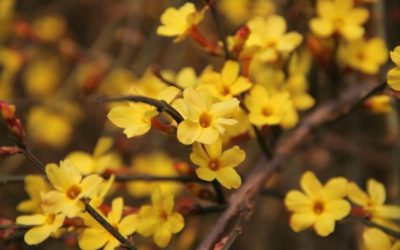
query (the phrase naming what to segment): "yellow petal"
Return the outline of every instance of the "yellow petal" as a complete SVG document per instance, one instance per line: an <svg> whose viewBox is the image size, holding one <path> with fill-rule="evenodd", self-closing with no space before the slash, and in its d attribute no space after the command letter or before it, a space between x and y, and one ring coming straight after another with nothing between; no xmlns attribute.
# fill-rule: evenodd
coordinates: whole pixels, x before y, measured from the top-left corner
<svg viewBox="0 0 400 250"><path fill-rule="evenodd" d="M165 89L158 95L158 99L163 100L168 103L170 103L179 95L180 91L179 89L173 86L170 86Z"/></svg>
<svg viewBox="0 0 400 250"><path fill-rule="evenodd" d="M79 246L82 249L98 249L103 247L110 239L111 235L101 227L97 227L99 228L90 228L84 229L81 235L78 240Z"/></svg>
<svg viewBox="0 0 400 250"><path fill-rule="evenodd" d="M380 230L373 228L369 228L364 232L363 237L366 246L368 250L388 250L392 249L389 237L383 232Z"/></svg>
<svg viewBox="0 0 400 250"><path fill-rule="evenodd" d="M219 132L216 128L212 127L207 127L209 128L205 128L201 129L201 132L197 140L199 142L205 144L210 144L214 143L218 140L220 136Z"/></svg>
<svg viewBox="0 0 400 250"><path fill-rule="evenodd" d="M291 216L290 221L290 225L292 229L296 232L302 231L303 230L309 227L315 223L316 219L315 214L311 212L308 212L304 213L295 213Z"/></svg>
<svg viewBox="0 0 400 250"><path fill-rule="evenodd" d="M172 235L172 233L164 226L165 227L160 227L155 233L153 237L154 240L157 245L158 246L162 248L166 247L169 243L171 239Z"/></svg>
<svg viewBox="0 0 400 250"><path fill-rule="evenodd" d="M242 150L237 146L233 146L233 147L223 152L219 160L221 165L221 167L225 167L230 168L238 166L241 163L245 160L246 155L244 151Z"/></svg>
<svg viewBox="0 0 400 250"><path fill-rule="evenodd" d="M277 49L284 52L289 52L293 50L298 46L300 45L303 39L302 35L300 33L294 32L290 32L286 34L278 41Z"/></svg>
<svg viewBox="0 0 400 250"><path fill-rule="evenodd" d="M241 178L236 171L232 168L220 168L216 173L216 178L222 185L223 186L228 189L234 188L235 189L239 188L241 184Z"/></svg>
<svg viewBox="0 0 400 250"><path fill-rule="evenodd" d="M20 216L16 218L16 222L17 224L26 225L42 225L44 224L46 220L46 216L41 214L38 214L34 215Z"/></svg>
<svg viewBox="0 0 400 250"><path fill-rule="evenodd" d="M25 200L27 201L23 201L18 204L17 209L18 211L26 213L35 212L39 210L40 210L40 202L38 202L31 200Z"/></svg>
<svg viewBox="0 0 400 250"><path fill-rule="evenodd" d="M101 137L98 141L95 147L94 152L94 156L99 156L104 154L110 150L112 146L113 142L112 138L108 137Z"/></svg>
<svg viewBox="0 0 400 250"><path fill-rule="evenodd" d="M231 85L230 90L231 94L235 96L251 88L252 84L247 78L241 76L233 83L235 84Z"/></svg>
<svg viewBox="0 0 400 250"><path fill-rule="evenodd" d="M364 29L362 26L349 24L350 25L345 25L340 28L340 32L344 38L345 38L348 40L354 40L360 38L364 35Z"/></svg>
<svg viewBox="0 0 400 250"><path fill-rule="evenodd" d="M207 153L202 144L198 143L194 143L192 146L192 153L190 154L190 158L192 162L201 167L207 166L209 161L209 157Z"/></svg>
<svg viewBox="0 0 400 250"><path fill-rule="evenodd" d="M371 200L372 202L377 205L383 204L386 198L386 193L385 188L382 183L380 183L373 179L369 179L367 183L367 189L369 196L370 194Z"/></svg>
<svg viewBox="0 0 400 250"><path fill-rule="evenodd" d="M107 216L108 220L111 224L118 224L120 220L122 215L123 205L123 199L120 197L113 199L112 204L111 211L109 212Z"/></svg>
<svg viewBox="0 0 400 250"><path fill-rule="evenodd" d="M238 99L234 98L221 102L216 103L211 106L211 108L210 112L217 117L228 118L230 118L238 108L240 103Z"/></svg>
<svg viewBox="0 0 400 250"><path fill-rule="evenodd" d="M93 193L98 187L99 185L103 180L99 175L97 175L93 174L95 175L90 175L84 178L81 183L80 186L82 190L79 196L80 198L83 197L90 197Z"/></svg>
<svg viewBox="0 0 400 250"><path fill-rule="evenodd" d="M339 177L335 177L337 178L333 178L328 181L323 188L323 192L324 196L328 199L334 199L341 198L345 196L347 191L347 186L348 182L345 178Z"/></svg>
<svg viewBox="0 0 400 250"><path fill-rule="evenodd" d="M69 188L71 184L70 179L65 176L63 171L55 164L48 164L46 167L46 174L49 179L50 183L54 186L54 188L60 191L61 191L65 190Z"/></svg>
<svg viewBox="0 0 400 250"><path fill-rule="evenodd" d="M190 107L195 109L199 111L199 112L204 111L205 111L208 109L207 104L207 100L205 100L201 94L197 92L192 88L188 88L184 90L183 95L184 99L188 104Z"/></svg>
<svg viewBox="0 0 400 250"><path fill-rule="evenodd" d="M392 50L390 53L391 60L398 66L400 66L400 46L396 47L393 52Z"/></svg>
<svg viewBox="0 0 400 250"><path fill-rule="evenodd" d="M368 195L363 191L359 188L357 184L353 182L350 182L347 187L347 195L350 200L354 203L358 205L363 207L367 206L369 199Z"/></svg>
<svg viewBox="0 0 400 250"><path fill-rule="evenodd" d="M300 213L305 213L311 211L313 207L312 206L313 204L309 197L305 195L305 194L301 192L296 190L293 190L288 192L286 196L284 201L286 206L289 211Z"/></svg>
<svg viewBox="0 0 400 250"><path fill-rule="evenodd" d="M347 201L343 200L332 200L334 201L329 201L326 206L326 212L327 212L333 215L333 218L336 220L340 220L342 219L350 213L351 207L351 206Z"/></svg>
<svg viewBox="0 0 400 250"><path fill-rule="evenodd" d="M212 159L217 159L221 156L222 150L222 141L219 137L214 143L206 145L204 145L206 149L207 153L209 157L207 158Z"/></svg>
<svg viewBox="0 0 400 250"><path fill-rule="evenodd" d="M222 80L224 84L230 85L237 79L239 75L240 66L237 62L229 60L224 64L224 66L221 73L222 75Z"/></svg>
<svg viewBox="0 0 400 250"><path fill-rule="evenodd" d="M392 89L396 91L400 91L400 68L394 68L390 70L389 71L387 77L387 81L389 85Z"/></svg>
<svg viewBox="0 0 400 250"><path fill-rule="evenodd" d="M318 216L316 221L314 227L318 235L323 237L327 236L333 232L335 227L335 221L332 215L328 213L325 213L319 216Z"/></svg>
<svg viewBox="0 0 400 250"><path fill-rule="evenodd" d="M24 238L25 242L29 245L35 245L40 243L47 239L50 235L51 231L49 226L38 226L40 227L36 227L32 228L26 232Z"/></svg>
<svg viewBox="0 0 400 250"><path fill-rule="evenodd" d="M322 189L322 186L320 182L315 175L315 174L310 171L306 171L301 178L300 183L301 186L304 191L308 196L312 197L316 197Z"/></svg>
<svg viewBox="0 0 400 250"><path fill-rule="evenodd" d="M331 36L334 31L334 27L332 24L332 23L325 19L315 18L313 18L310 22L310 28L313 32L315 34L322 37L327 37Z"/></svg>
<svg viewBox="0 0 400 250"><path fill-rule="evenodd" d="M196 173L199 178L206 181L211 181L215 179L216 177L216 172L211 170L207 167L201 167L196 169Z"/></svg>
<svg viewBox="0 0 400 250"><path fill-rule="evenodd" d="M188 120L185 120L179 124L177 130L177 137L178 139L182 144L189 145L195 142L199 137L202 131L202 130L199 124Z"/></svg>
<svg viewBox="0 0 400 250"><path fill-rule="evenodd" d="M374 210L374 215L385 218L394 219L400 219L400 208L399 206L389 205L385 205L377 207Z"/></svg>
<svg viewBox="0 0 400 250"><path fill-rule="evenodd" d="M122 235L126 236L130 235L136 231L138 227L139 223L139 220L138 215L134 214L126 216L121 220L121 221L118 226L119 231Z"/></svg>
<svg viewBox="0 0 400 250"><path fill-rule="evenodd" d="M177 233L181 231L183 229L184 225L184 219L182 215L176 212L175 212L168 216L167 222L166 222L168 226L170 231L173 233Z"/></svg>
<svg viewBox="0 0 400 250"><path fill-rule="evenodd" d="M92 156L84 152L76 151L77 152L73 152L66 157L65 160L67 160L73 163L79 170L79 172L85 175L93 173L95 163Z"/></svg>

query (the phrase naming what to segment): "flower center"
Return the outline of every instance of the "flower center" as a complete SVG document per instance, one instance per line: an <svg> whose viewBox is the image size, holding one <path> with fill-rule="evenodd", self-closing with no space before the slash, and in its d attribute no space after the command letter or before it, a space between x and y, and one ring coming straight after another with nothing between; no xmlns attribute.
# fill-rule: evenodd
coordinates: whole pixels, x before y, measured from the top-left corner
<svg viewBox="0 0 400 250"><path fill-rule="evenodd" d="M220 168L220 164L218 160L211 160L208 165L209 169L215 171L219 169Z"/></svg>
<svg viewBox="0 0 400 250"><path fill-rule="evenodd" d="M269 106L267 106L262 109L262 114L267 117L273 114L273 108Z"/></svg>
<svg viewBox="0 0 400 250"><path fill-rule="evenodd" d="M81 193L81 188L79 186L75 185L72 186L68 189L66 193L67 197L73 200Z"/></svg>
<svg viewBox="0 0 400 250"><path fill-rule="evenodd" d="M167 221L168 219L168 214L164 211L160 211L160 212L159 216L162 221Z"/></svg>
<svg viewBox="0 0 400 250"><path fill-rule="evenodd" d="M200 115L199 122L201 127L205 128L210 127L212 120L212 116L207 113L203 113Z"/></svg>
<svg viewBox="0 0 400 250"><path fill-rule="evenodd" d="M45 223L49 225L52 225L54 223L56 215L54 214L48 214L46 218L46 222Z"/></svg>
<svg viewBox="0 0 400 250"><path fill-rule="evenodd" d="M223 86L221 92L222 95L225 96L229 95L230 93L230 88L226 86Z"/></svg>
<svg viewBox="0 0 400 250"><path fill-rule="evenodd" d="M314 203L314 205L313 209L316 214L320 214L324 212L324 206L323 202L319 201L318 201Z"/></svg>

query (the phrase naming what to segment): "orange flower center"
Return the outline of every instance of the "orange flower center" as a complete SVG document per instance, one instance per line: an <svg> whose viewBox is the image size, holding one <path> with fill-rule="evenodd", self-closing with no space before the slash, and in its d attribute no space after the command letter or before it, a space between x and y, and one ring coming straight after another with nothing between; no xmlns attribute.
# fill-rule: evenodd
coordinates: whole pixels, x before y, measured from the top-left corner
<svg viewBox="0 0 400 250"><path fill-rule="evenodd" d="M222 95L225 96L229 95L230 93L230 88L226 86L223 86L221 92Z"/></svg>
<svg viewBox="0 0 400 250"><path fill-rule="evenodd" d="M71 186L69 189L68 189L66 193L67 197L73 200L74 199L78 197L81 192L82 191L80 187L76 185Z"/></svg>
<svg viewBox="0 0 400 250"><path fill-rule="evenodd" d="M159 217L160 217L162 221L167 221L168 219L168 214L164 211L160 211Z"/></svg>
<svg viewBox="0 0 400 250"><path fill-rule="evenodd" d="M46 222L45 223L49 225L53 224L55 220L56 215L54 214L48 214L46 220Z"/></svg>
<svg viewBox="0 0 400 250"><path fill-rule="evenodd" d="M324 212L324 206L323 202L319 201L318 201L314 203L314 205L313 209L316 214L320 214Z"/></svg>
<svg viewBox="0 0 400 250"><path fill-rule="evenodd" d="M273 114L273 110L272 107L268 106L264 107L262 110L262 114L267 117Z"/></svg>
<svg viewBox="0 0 400 250"><path fill-rule="evenodd" d="M215 171L219 169L220 168L220 164L218 160L211 160L208 165L209 169Z"/></svg>
<svg viewBox="0 0 400 250"><path fill-rule="evenodd" d="M200 115L199 122L201 127L206 128L210 127L212 122L212 116L207 113L203 113Z"/></svg>

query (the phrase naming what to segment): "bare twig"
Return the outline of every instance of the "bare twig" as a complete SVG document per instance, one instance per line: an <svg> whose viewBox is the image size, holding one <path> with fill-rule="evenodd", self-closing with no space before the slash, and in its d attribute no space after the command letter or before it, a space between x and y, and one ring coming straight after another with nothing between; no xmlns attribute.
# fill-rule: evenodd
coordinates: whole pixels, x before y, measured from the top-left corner
<svg viewBox="0 0 400 250"><path fill-rule="evenodd" d="M383 88L386 84L377 84L374 82L367 82L364 84L353 86L345 92L337 99L320 106L304 119L292 133L280 141L272 159L267 164L262 157L241 188L230 197L228 206L224 213L220 216L215 225L197 249L204 250L213 249L214 245L228 228L230 223L239 216L240 208L244 205L254 204L256 198L260 193L265 183L282 165L286 163L294 151L304 140L311 133L313 129L328 122L336 121L353 109L364 100L379 89Z"/></svg>
<svg viewBox="0 0 400 250"><path fill-rule="evenodd" d="M153 65L151 68L154 75L160 80L164 83L170 86L176 87L177 88L181 90L183 90L183 88L176 83L167 79L162 75L160 67L157 65Z"/></svg>

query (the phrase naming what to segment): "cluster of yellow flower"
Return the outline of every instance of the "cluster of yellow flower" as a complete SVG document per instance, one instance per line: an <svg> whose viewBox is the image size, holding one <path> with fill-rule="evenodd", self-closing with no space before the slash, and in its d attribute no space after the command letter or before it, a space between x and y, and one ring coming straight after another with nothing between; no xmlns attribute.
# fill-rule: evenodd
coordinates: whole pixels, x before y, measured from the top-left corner
<svg viewBox="0 0 400 250"><path fill-rule="evenodd" d="M106 182L98 174L93 174L83 177L81 172L70 160L61 161L59 166L50 163L46 167L46 174L50 184L41 176L27 176L25 180L26 190L29 195L30 199L22 202L18 205L17 209L22 212L32 214L19 216L16 220L18 224L32 226L26 233L24 238L26 243L30 245L39 244L51 236L59 237L68 231L73 231L79 234L78 241L81 249L96 249L100 248L113 249L121 243L85 210L85 199L89 200L89 204L97 210L122 236L127 237L136 232L146 237L153 236L154 241L159 247L164 247L170 242L172 234L180 232L184 225L184 220L181 214L173 211L174 203L174 194L163 192L160 187L155 187L152 192L151 197L152 204L140 207L139 212L131 208L128 213L124 209L124 202L121 197L113 199L110 208L106 208L103 202L113 183L113 176ZM83 172L88 172L84 167Z"/></svg>
<svg viewBox="0 0 400 250"><path fill-rule="evenodd" d="M293 190L288 192L285 198L285 205L292 214L290 220L290 226L296 233L312 226L318 235L323 236L327 236L333 232L335 228L335 221L341 220L350 215L358 216L373 221L379 225L396 231L400 231L400 227L391 220L400 218L400 206L385 205L386 195L385 187L380 183L373 179L369 179L367 183L367 192L364 192L357 184L342 177L332 178L323 186L314 173L308 171L301 176L300 184L302 191ZM397 249L390 243L390 237L380 230L373 228L368 228L364 233L364 238L367 248L371 250L384 249ZM398 247L400 240L393 243ZM350 202L345 199L348 198Z"/></svg>

